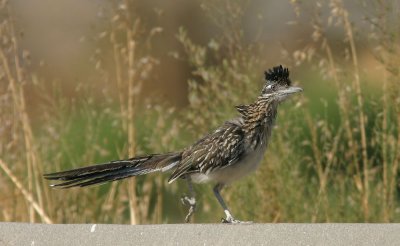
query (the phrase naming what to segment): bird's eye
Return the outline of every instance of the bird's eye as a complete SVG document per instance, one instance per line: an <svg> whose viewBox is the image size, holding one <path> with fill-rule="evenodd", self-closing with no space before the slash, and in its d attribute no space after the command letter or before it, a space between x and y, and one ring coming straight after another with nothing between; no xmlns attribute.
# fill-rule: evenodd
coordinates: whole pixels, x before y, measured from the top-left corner
<svg viewBox="0 0 400 246"><path fill-rule="evenodd" d="M274 83L272 83L268 85L264 88L263 92L264 91L265 92L270 91L274 91L276 86L276 84Z"/></svg>

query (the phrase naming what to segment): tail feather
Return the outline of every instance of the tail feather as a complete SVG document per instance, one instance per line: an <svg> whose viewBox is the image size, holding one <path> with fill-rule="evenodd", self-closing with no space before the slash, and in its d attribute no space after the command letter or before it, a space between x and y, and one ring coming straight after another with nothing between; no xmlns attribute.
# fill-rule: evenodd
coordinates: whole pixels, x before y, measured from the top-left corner
<svg viewBox="0 0 400 246"><path fill-rule="evenodd" d="M108 163L89 166L71 170L47 174L43 176L49 180L58 180L63 182L50 185L53 187L62 188L81 187L110 182L134 176L142 175L158 171L166 171L172 168L178 164L181 158L181 153L167 153L169 154L150 155L146 156L136 157L126 160L113 161Z"/></svg>

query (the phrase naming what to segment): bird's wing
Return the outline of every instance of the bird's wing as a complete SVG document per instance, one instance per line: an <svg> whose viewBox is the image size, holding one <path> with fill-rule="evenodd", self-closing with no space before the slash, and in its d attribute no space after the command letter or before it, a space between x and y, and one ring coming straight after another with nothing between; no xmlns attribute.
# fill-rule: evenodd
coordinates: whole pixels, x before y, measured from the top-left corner
<svg viewBox="0 0 400 246"><path fill-rule="evenodd" d="M168 181L172 182L185 174L198 172L206 174L216 169L220 169L236 163L240 158L244 151L244 134L241 127L235 122L227 122L215 131L201 139L182 153L182 159Z"/></svg>

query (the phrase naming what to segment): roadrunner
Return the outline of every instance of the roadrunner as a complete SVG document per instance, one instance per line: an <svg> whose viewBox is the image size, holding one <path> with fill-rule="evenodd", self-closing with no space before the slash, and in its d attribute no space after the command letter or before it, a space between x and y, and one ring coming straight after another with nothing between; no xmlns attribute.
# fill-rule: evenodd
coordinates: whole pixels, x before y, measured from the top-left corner
<svg viewBox="0 0 400 246"><path fill-rule="evenodd" d="M225 122L222 126L181 151L163 154L154 154L135 157L125 160L119 160L56 173L44 174L45 179L63 181L50 186L61 188L81 187L98 184L151 173L158 171L164 172L169 171L173 172L167 181L171 183L180 178L185 179L188 184L190 196L183 197L182 202L190 208L185 220L188 223L195 210L196 201L192 183L202 183L211 182L215 183L213 191L226 216L222 221L226 223L241 223L235 219L225 203L220 193L223 187L245 176L256 169L260 163L268 144L276 117L278 105L292 94L303 91L301 88L292 86L289 76L289 70L280 65L265 72L265 84L260 95L254 103L247 105L240 105L236 107L239 113L238 117Z"/></svg>

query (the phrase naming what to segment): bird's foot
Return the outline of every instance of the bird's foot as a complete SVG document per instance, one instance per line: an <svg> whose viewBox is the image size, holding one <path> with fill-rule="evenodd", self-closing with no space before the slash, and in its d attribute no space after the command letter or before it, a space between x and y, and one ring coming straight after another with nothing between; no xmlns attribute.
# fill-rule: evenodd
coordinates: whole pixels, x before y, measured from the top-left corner
<svg viewBox="0 0 400 246"><path fill-rule="evenodd" d="M189 206L189 210L188 213L185 218L185 223L189 223L191 217L194 213L196 208L196 199L193 197L184 196L181 198L181 202L186 206Z"/></svg>
<svg viewBox="0 0 400 246"><path fill-rule="evenodd" d="M250 221L242 221L234 219L232 216L227 216L227 218L222 218L221 221L222 223L231 224L251 224L254 222Z"/></svg>

